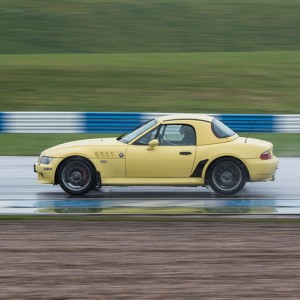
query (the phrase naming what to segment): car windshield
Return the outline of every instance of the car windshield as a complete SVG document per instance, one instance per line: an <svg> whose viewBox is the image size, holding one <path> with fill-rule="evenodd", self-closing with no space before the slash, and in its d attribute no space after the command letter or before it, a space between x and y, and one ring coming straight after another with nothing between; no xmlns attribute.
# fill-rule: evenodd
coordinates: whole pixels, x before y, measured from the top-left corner
<svg viewBox="0 0 300 300"><path fill-rule="evenodd" d="M143 133L157 124L157 121L154 119L143 123L134 129L133 131L126 133L118 138L118 141L127 144Z"/></svg>

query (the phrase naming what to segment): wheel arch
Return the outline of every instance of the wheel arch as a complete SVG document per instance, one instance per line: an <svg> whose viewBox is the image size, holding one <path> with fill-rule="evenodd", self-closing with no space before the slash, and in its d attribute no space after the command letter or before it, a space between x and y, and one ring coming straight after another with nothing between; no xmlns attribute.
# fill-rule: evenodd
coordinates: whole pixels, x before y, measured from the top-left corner
<svg viewBox="0 0 300 300"><path fill-rule="evenodd" d="M54 184L59 184L58 175L61 165L68 160L74 158L79 158L87 160L90 163L94 170L97 178L98 175L100 179L100 173L96 168L93 162L88 158L84 156L80 155L70 155L62 160L57 167L55 171L54 182Z"/></svg>
<svg viewBox="0 0 300 300"><path fill-rule="evenodd" d="M205 184L209 184L209 175L212 168L215 162L220 161L218 160L228 159L232 159L237 161L243 168L245 172L246 177L246 181L250 181L250 175L247 167L244 162L240 159L234 156L230 156L226 155L228 156L221 156L216 158L210 162L209 163L205 171L204 177L205 179Z"/></svg>

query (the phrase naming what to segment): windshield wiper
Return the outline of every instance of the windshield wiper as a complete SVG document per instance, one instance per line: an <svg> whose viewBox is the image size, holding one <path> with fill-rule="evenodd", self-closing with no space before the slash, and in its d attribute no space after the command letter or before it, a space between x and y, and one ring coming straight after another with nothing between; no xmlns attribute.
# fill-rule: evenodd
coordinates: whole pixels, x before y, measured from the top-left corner
<svg viewBox="0 0 300 300"><path fill-rule="evenodd" d="M128 131L124 133L120 136L118 137L117 138L118 142L121 138L122 140L122 137L126 135L126 134L130 132Z"/></svg>

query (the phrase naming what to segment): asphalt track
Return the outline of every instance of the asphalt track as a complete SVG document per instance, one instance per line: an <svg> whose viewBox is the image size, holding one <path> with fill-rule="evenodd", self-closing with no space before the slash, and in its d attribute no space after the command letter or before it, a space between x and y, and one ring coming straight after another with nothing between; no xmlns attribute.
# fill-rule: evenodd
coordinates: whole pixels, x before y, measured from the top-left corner
<svg viewBox="0 0 300 300"><path fill-rule="evenodd" d="M0 176L0 213L27 213L40 212L39 208L76 208L138 207L148 208L167 207L186 207L201 208L210 212L218 212L218 208L227 208L226 212L240 212L249 212L277 214L300 214L300 187L299 182L300 158L280 158L279 168L276 174L276 180L272 182L247 183L244 189L236 195L228 196L219 196L209 188L201 187L184 188L172 187L104 187L99 191L94 190L83 196L71 196L62 191L59 186L37 184L36 175L33 171L33 165L38 157L24 157L2 156L0 160L1 169Z"/></svg>

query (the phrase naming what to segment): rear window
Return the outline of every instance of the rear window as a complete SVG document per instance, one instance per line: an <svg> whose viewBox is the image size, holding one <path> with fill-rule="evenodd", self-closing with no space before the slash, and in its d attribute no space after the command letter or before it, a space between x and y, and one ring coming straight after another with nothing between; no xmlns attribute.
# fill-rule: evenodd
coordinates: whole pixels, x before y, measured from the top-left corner
<svg viewBox="0 0 300 300"><path fill-rule="evenodd" d="M221 138L225 138L230 137L236 134L236 133L224 124L218 120L217 119L213 119L212 124L212 130L216 137Z"/></svg>

